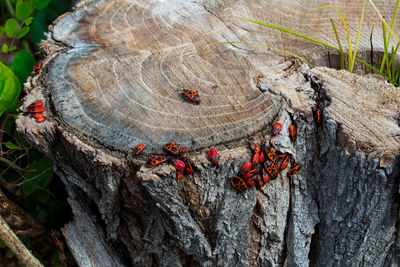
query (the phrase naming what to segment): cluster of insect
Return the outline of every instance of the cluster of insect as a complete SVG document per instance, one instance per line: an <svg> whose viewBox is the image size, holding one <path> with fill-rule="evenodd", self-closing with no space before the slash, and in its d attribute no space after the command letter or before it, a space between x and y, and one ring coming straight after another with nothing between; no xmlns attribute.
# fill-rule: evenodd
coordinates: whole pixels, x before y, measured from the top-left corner
<svg viewBox="0 0 400 267"><path fill-rule="evenodd" d="M289 154L283 153L275 152L273 148L269 146L261 147L256 144L251 144L250 148L254 153L251 161L246 161L242 167L239 174L231 178L231 183L233 187L242 192L246 191L250 187L258 185L260 188L267 184L272 180L276 179L280 171L285 170L287 167L290 159ZM288 176L293 176L299 172L301 168L301 164L296 164L293 168L288 171Z"/></svg>
<svg viewBox="0 0 400 267"><path fill-rule="evenodd" d="M47 118L43 113L45 110L44 106L44 102L40 100L38 100L31 104L30 104L28 108L28 112L31 116L31 117L35 119L37 123L40 123L46 120ZM41 64L39 63L33 66L33 73L35 74L39 74L41 69Z"/></svg>
<svg viewBox="0 0 400 267"><path fill-rule="evenodd" d="M184 174L188 175L193 174L194 170L194 165L188 157L188 147L181 147L180 150L174 142L170 142L163 146L163 148L167 153L169 155L154 155L147 160L146 167L150 168L158 165L162 163L169 162L176 170L176 176L177 180L181 180L183 175ZM213 165L218 165L218 153L215 148L211 148L209 152L209 159ZM135 156L141 153L145 148L144 144L139 144L134 148L133 155ZM169 160L168 156L170 156Z"/></svg>
<svg viewBox="0 0 400 267"><path fill-rule="evenodd" d="M168 161L171 165L175 167L176 171L176 177L178 180L182 179L183 174L189 175L193 173L193 165L188 156L188 147L181 147L180 150L175 143L171 142L163 146L164 149L170 157L169 160L166 155L154 155L149 158L145 166L149 168L156 166L160 164ZM135 147L133 154L138 155L145 148L144 144L140 144Z"/></svg>
<svg viewBox="0 0 400 267"><path fill-rule="evenodd" d="M286 153L275 152L271 146L260 146L256 144L251 144L250 148L253 152L252 160L244 163L239 174L230 179L232 186L243 193L250 187L257 186L262 187L271 181L277 178L279 172L286 169L290 160L290 155ZM171 142L164 145L163 148L167 153L167 155L153 155L147 160L146 167L151 168L163 163L168 162L176 169L176 179L181 181L183 174L188 175L193 174L195 167L188 157L188 147L179 148L175 143ZM212 165L218 165L219 155L216 148L211 148L208 153L208 157ZM301 169L301 164L294 164L294 167L287 172L289 176L295 176ZM290 125L288 129L290 137L293 142L296 140L296 126ZM282 129L282 125L278 123L273 124L272 136L278 135ZM138 144L133 151L134 156L140 154L145 148L144 144Z"/></svg>
<svg viewBox="0 0 400 267"><path fill-rule="evenodd" d="M28 109L28 113L30 114L32 118L35 118L38 123L45 121L47 117L43 115L43 113L45 110L43 101L39 100L38 100L33 103L29 105Z"/></svg>
<svg viewBox="0 0 400 267"><path fill-rule="evenodd" d="M276 179L280 171L286 170L290 160L290 155L286 153L275 152L271 146L260 146L256 144L250 144L250 148L253 152L252 160L244 163L238 175L235 176L230 179L232 186L241 192L245 191L249 188L257 185L261 188L272 180ZM295 176L301 169L301 164L294 164L294 167L287 172L289 176ZM278 135L282 129L282 125L278 123L273 124L272 134L273 136ZM292 141L295 141L296 137L296 128L294 125L290 125L288 129Z"/></svg>

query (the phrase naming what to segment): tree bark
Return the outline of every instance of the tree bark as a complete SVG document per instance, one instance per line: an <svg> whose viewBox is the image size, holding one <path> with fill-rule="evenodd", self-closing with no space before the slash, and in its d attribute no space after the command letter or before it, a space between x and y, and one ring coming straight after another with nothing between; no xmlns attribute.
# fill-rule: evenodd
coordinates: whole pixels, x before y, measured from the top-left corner
<svg viewBox="0 0 400 267"><path fill-rule="evenodd" d="M334 10L310 11L319 7L319 1L199 1L117 1L94 0L81 2L73 12L62 16L54 24L42 49L46 56L41 74L30 79L25 87L24 110L37 99L45 101L47 120L39 124L28 116L20 116L17 121L19 132L55 161L56 171L67 187L74 220L63 228L63 233L80 266L281 266L286 264L292 266L391 266L399 263L399 164L400 146L399 107L400 91L375 75L362 76L326 68L310 69L291 60L284 61L276 54L248 44L216 45L211 43L230 41L257 42L296 53L314 62L323 62L324 49L277 31L243 21L241 16L285 27L334 44L335 39L327 16L338 17ZM302 165L301 173L289 178L285 169L276 179L262 188L251 188L241 194L230 185L230 177L238 174L243 163L252 157L247 145L253 141L291 155L290 169L296 162ZM166 163L150 169L143 166L150 155L162 153L162 145L171 141L190 148L189 156L196 167L194 173L177 182L174 168ZM370 33L373 26L374 49L382 50L380 21L369 7L365 15L359 49L364 51L370 47ZM351 1L335 1L334 5L343 11L354 35L362 2L349 7ZM198 90L202 102L197 106L182 96L182 89ZM209 147L216 147L220 153L219 166L212 166L207 157ZM375 1L384 14L393 14L394 7L384 1ZM279 136L271 136L271 125L277 121L283 125ZM131 151L139 143L146 144L145 150L136 158ZM318 125L313 118L316 107L323 110L322 123ZM297 125L297 140L290 141L288 126ZM343 29L336 23L340 36L344 38Z"/></svg>
<svg viewBox="0 0 400 267"><path fill-rule="evenodd" d="M5 242L6 245L14 252L20 263L26 266L39 267L43 267L43 263L42 265L39 260L32 255L32 254L18 238L0 214L0 239Z"/></svg>

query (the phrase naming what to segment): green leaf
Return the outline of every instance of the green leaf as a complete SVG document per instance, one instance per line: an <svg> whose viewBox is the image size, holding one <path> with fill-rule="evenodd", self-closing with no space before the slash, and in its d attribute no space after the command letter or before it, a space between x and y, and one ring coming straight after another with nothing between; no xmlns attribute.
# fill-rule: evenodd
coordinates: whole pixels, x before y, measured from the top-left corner
<svg viewBox="0 0 400 267"><path fill-rule="evenodd" d="M71 4L62 0L52 0L45 10L47 11L48 22L52 22L53 21L62 14L63 14L66 12L71 11Z"/></svg>
<svg viewBox="0 0 400 267"><path fill-rule="evenodd" d="M25 50L21 50L16 53L14 59L12 63L12 69L15 74L18 78L21 84L25 83L28 76L31 74L35 61L34 57L29 52Z"/></svg>
<svg viewBox="0 0 400 267"><path fill-rule="evenodd" d="M47 15L46 10L40 10L36 15L31 25L30 34L32 41L35 46L36 50L39 50L38 44L39 44L41 40L45 39L44 31L45 32L48 30L47 27Z"/></svg>
<svg viewBox="0 0 400 267"><path fill-rule="evenodd" d="M18 98L19 95L21 91L21 88L20 83L18 79L10 69L1 62L0 63L0 116L1 116L3 112L13 106L13 105Z"/></svg>
<svg viewBox="0 0 400 267"><path fill-rule="evenodd" d="M16 46L12 46L11 49L10 47L8 51L10 52L14 51L17 47Z"/></svg>
<svg viewBox="0 0 400 267"><path fill-rule="evenodd" d="M51 0L33 0L33 5L37 8L35 9L40 10L44 8L49 4Z"/></svg>
<svg viewBox="0 0 400 267"><path fill-rule="evenodd" d="M53 176L53 164L52 160L45 156L38 161L34 163L24 175L25 181L23 185L23 191L26 196L28 196L34 192L39 189L44 189L48 185L51 180Z"/></svg>
<svg viewBox="0 0 400 267"><path fill-rule="evenodd" d="M29 26L32 22L34 18L35 17L28 17L27 19L26 17L25 24L25 25Z"/></svg>
<svg viewBox="0 0 400 267"><path fill-rule="evenodd" d="M19 39L23 38L29 31L30 29L30 27L25 26L18 32L20 33L18 33L16 38Z"/></svg>
<svg viewBox="0 0 400 267"><path fill-rule="evenodd" d="M2 48L2 52L5 53L6 53L10 50L9 49L7 44L3 44Z"/></svg>
<svg viewBox="0 0 400 267"><path fill-rule="evenodd" d="M17 19L21 21L26 18L28 17L28 16L32 11L32 0L18 0L17 4L16 5L16 15Z"/></svg>
<svg viewBox="0 0 400 267"><path fill-rule="evenodd" d="M46 204L50 199L50 193L48 191L40 190L41 191L36 191L32 194L34 194L36 198L37 199L41 202Z"/></svg>
<svg viewBox="0 0 400 267"><path fill-rule="evenodd" d="M18 23L15 19L11 18L7 20L5 26L5 31L8 38L12 38L18 31Z"/></svg>
<svg viewBox="0 0 400 267"><path fill-rule="evenodd" d="M3 26L0 26L0 36L4 33L5 29Z"/></svg>
<svg viewBox="0 0 400 267"><path fill-rule="evenodd" d="M14 150L21 150L22 148L20 146L16 145L10 141L5 142L3 144L8 148Z"/></svg>

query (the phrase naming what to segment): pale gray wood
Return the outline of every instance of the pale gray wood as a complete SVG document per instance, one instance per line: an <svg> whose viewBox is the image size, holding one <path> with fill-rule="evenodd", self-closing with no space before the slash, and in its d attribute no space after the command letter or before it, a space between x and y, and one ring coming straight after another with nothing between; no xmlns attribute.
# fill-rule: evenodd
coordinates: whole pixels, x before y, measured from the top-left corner
<svg viewBox="0 0 400 267"><path fill-rule="evenodd" d="M62 230L64 236L69 247L75 258L77 263L81 266L99 267L104 266L125 266L121 256L110 242L108 242L103 231L96 220L96 216L90 211L90 203L80 191L73 183L71 180L78 180L83 179L71 169L66 166L62 166L64 170L55 169L66 185L69 193L69 203L74 213L74 218L73 222L67 224Z"/></svg>

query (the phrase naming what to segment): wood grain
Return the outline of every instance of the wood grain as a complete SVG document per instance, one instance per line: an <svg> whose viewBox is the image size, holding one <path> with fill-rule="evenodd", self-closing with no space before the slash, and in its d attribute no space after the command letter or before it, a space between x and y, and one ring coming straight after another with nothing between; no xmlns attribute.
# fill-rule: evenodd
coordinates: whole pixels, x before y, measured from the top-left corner
<svg viewBox="0 0 400 267"><path fill-rule="evenodd" d="M290 2L265 3L261 1L202 1L198 2L180 1L100 1L83 2L75 12L58 20L52 32L52 38L68 46L67 50L58 54L51 63L46 81L55 109L55 117L76 134L90 143L94 141L114 150L129 151L139 143L147 144L146 152L158 151L161 145L171 141L188 146L193 150L242 138L259 130L271 121L279 111L280 99L259 91L254 82L274 62L272 53L265 53L265 49L243 44L233 45L209 45L215 42L228 41L245 41L262 43L305 55L321 49L280 32L243 21L239 17L246 17L281 25L332 43L334 35L330 32L325 14L338 17L331 9L307 14L306 9L315 10L321 4L312 0L307 6ZM184 100L181 91L188 88L198 90L202 102L198 106ZM355 13L359 6L346 1L333 1L347 15ZM365 28L377 22L371 9L367 11ZM360 48L366 47L367 39L363 34ZM350 17L348 23L355 27L356 18Z"/></svg>

